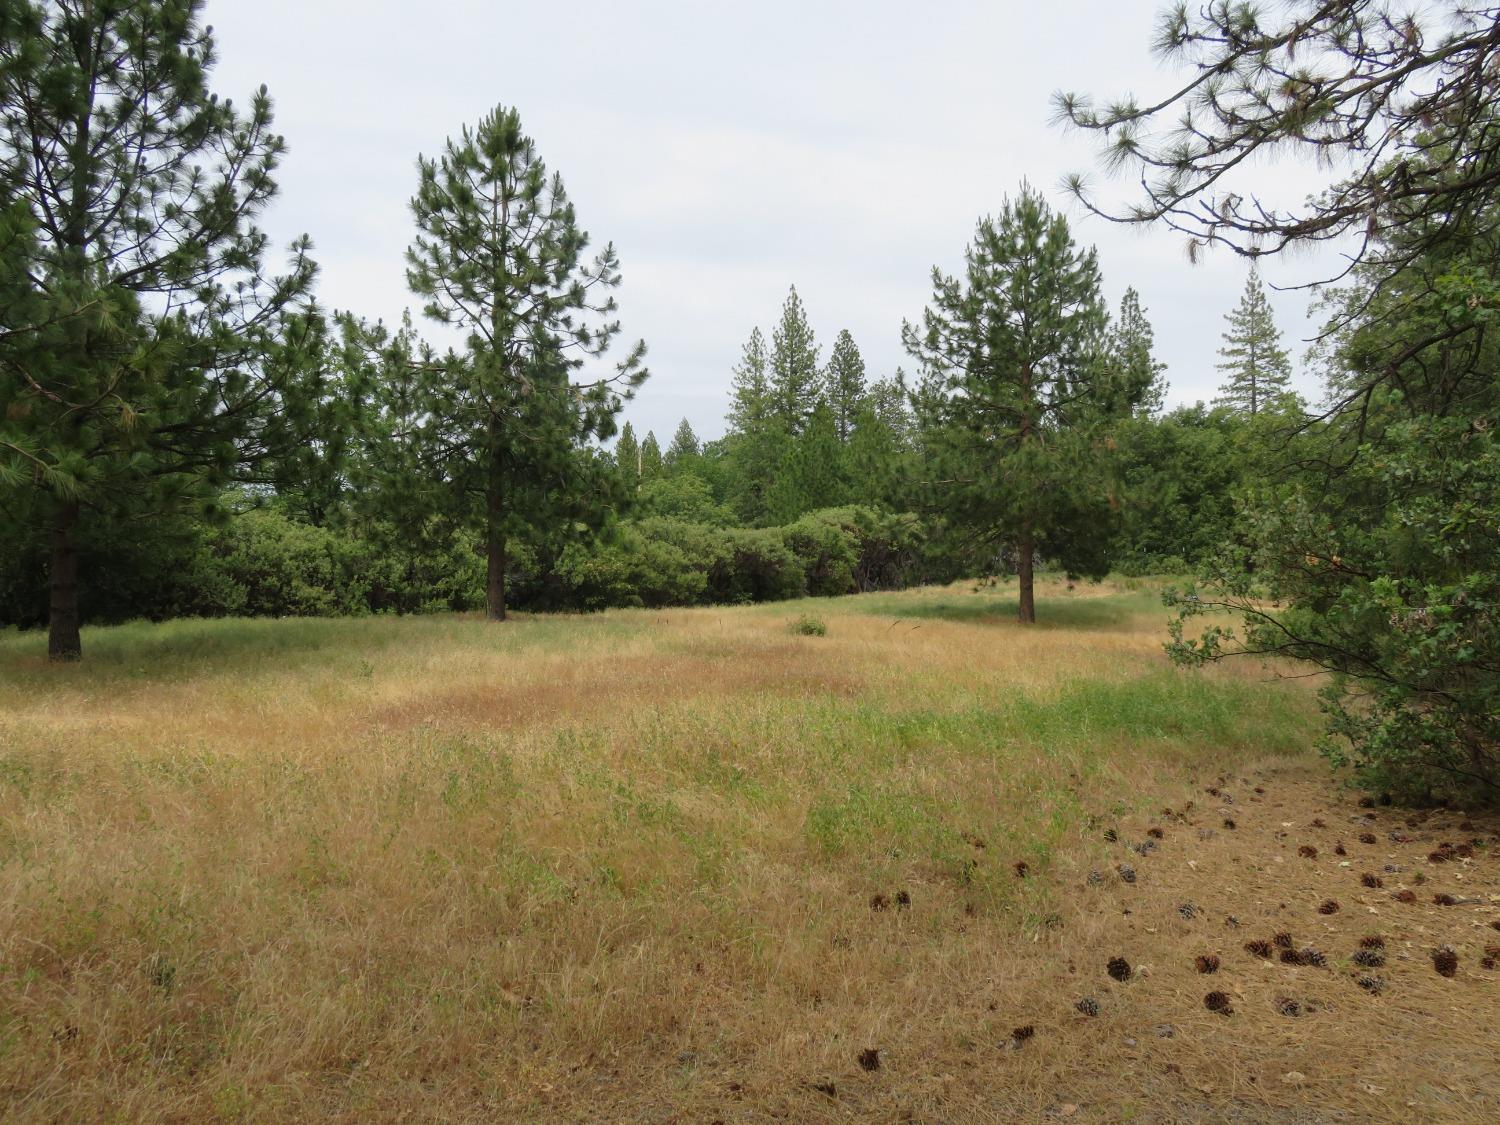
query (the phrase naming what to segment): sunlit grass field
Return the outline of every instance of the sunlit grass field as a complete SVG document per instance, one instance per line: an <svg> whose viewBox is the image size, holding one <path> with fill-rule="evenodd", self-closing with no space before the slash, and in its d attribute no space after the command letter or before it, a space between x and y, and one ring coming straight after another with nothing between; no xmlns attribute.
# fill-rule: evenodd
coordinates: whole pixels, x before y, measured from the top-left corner
<svg viewBox="0 0 1500 1125"><path fill-rule="evenodd" d="M1195 674L1171 668L1161 651L1166 613L1151 582L1042 589L1037 628L1014 625L1014 590L954 588L763 606L516 619L500 626L465 617L173 622L87 630L83 665L49 667L41 635L0 634L0 1116L43 1120L497 1120L903 1120L1005 1120L1067 1065L1047 1047L989 1082L994 1114L952 1086L965 1054L1003 1038L1047 980L1037 955L1092 924L1076 889L1089 866L1110 864L1099 827L1176 802L1203 773L1307 754L1317 720L1309 689L1250 665ZM827 636L798 636L789 625L808 613L826 622ZM870 1045L891 1059L878 1077L854 1064ZM859 1102L859 1083L879 1077L900 1088Z"/></svg>

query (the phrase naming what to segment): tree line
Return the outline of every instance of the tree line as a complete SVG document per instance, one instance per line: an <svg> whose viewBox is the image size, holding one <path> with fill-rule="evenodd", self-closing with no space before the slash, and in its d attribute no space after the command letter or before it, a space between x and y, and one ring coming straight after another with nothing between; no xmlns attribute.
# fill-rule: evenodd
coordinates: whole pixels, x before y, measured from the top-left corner
<svg viewBox="0 0 1500 1125"><path fill-rule="evenodd" d="M514 109L501 106L418 160L406 278L422 316L457 342L439 349L409 316L393 327L317 304L311 242L302 237L277 254L260 226L285 149L264 87L241 105L211 92L214 46L198 0L21 0L0 8L0 616L13 624L47 624L53 659L79 657L82 621L188 613L485 610L758 600L1001 573L1020 576L1019 617L1034 620L1036 568L1094 577L1111 568L1201 571L1199 584L1179 591L1171 653L1187 664L1243 654L1301 659L1328 673L1329 752L1406 788L1496 787L1500 705L1494 358L1497 144L1491 13L1456 2L1424 19L1379 3L1216 4L1164 13L1157 47L1191 76L1163 101L1057 99L1061 118L1104 139L1106 166L1138 168L1143 196L1118 212L1101 203L1084 176L1069 181L1083 206L1118 222L1164 224L1185 234L1191 255L1226 247L1251 263L1245 295L1226 325L1219 401L1168 411L1149 318L1134 289L1109 311L1098 259L1040 193L1025 185L977 224L958 274L933 270L928 303L901 331L912 368L872 378L850 333L836 332L826 354L794 288L768 338L754 329L734 370L725 436L703 443L684 422L667 447L618 423L647 376L644 342L624 343L614 296L623 274L612 246L596 247ZM1353 265L1318 288L1327 324L1313 353L1326 389L1317 406L1298 399L1256 264L1261 257L1338 237ZM1279 207L1230 185L1251 155L1308 152L1344 177L1296 207Z"/></svg>
<svg viewBox="0 0 1500 1125"><path fill-rule="evenodd" d="M418 160L406 278L423 317L460 341L438 350L408 317L394 327L318 306L309 239L293 242L279 271L258 220L277 192L275 172L285 150L264 88L243 107L210 91L215 46L193 0L15 4L0 23L0 179L6 299L0 473L9 543L1 589L9 621L49 624L51 656L78 657L81 621L140 614L473 606L471 550L483 561L483 609L499 620L509 604L558 607L843 591L857 581L897 584L1014 567L1022 573L1022 618L1031 620L1034 559L1095 575L1117 557L1122 459L1100 455L1120 421L1146 421L1162 397L1148 323L1133 289L1111 324L1094 253L1076 246L1066 223L1029 187L979 225L963 279L933 275L933 305L904 335L919 374L871 379L851 333L838 332L826 357L794 287L769 338L754 329L733 374L727 435L704 445L684 422L666 450L626 428L608 452L622 407L647 377L644 342L621 348L614 292L623 276L612 246L594 250L557 173L550 171L514 109L500 107ZM797 527L809 514L842 510L848 550L887 560L852 564L842 585L794 575L828 565L792 550L794 567L765 534L728 543L724 531ZM709 579L723 556L779 576L746 582ZM686 549L687 534L673 523L712 529L713 548ZM140 543L150 575L133 582L125 561ZM632 575L600 583L605 559ZM176 557L170 581L146 560ZM267 553L279 526L286 557Z"/></svg>

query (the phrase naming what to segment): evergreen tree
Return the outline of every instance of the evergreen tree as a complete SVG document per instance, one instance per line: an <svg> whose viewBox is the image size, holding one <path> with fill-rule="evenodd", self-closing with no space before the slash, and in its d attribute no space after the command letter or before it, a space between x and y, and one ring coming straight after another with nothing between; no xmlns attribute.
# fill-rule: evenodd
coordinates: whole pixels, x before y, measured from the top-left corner
<svg viewBox="0 0 1500 1125"><path fill-rule="evenodd" d="M741 361L734 370L732 400L728 418L730 429L725 445L728 475L727 496L741 519L748 524L760 524L768 520L771 504L767 495L787 452L784 427L773 407L771 385L771 359L762 333L756 327L745 345Z"/></svg>
<svg viewBox="0 0 1500 1125"><path fill-rule="evenodd" d="M804 432L796 443L789 474L795 484L796 502L789 519L794 519L807 512L840 504L846 500L846 471L843 445L840 441L834 412L827 403L820 402L813 409Z"/></svg>
<svg viewBox="0 0 1500 1125"><path fill-rule="evenodd" d="M855 418L866 393L864 361L850 333L844 329L837 337L827 367L825 397L832 410L836 430L840 443L848 443L853 430Z"/></svg>
<svg viewBox="0 0 1500 1125"><path fill-rule="evenodd" d="M640 445L635 437L631 422L625 422L615 446L614 457L620 475L627 487L627 495L633 495L638 490L642 471Z"/></svg>
<svg viewBox="0 0 1500 1125"><path fill-rule="evenodd" d="M854 427L847 449L847 471L849 483L849 498L852 502L872 506L892 506L897 502L904 465L904 453L897 436L868 396L856 414Z"/></svg>
<svg viewBox="0 0 1500 1125"><path fill-rule="evenodd" d="M879 380L870 385L866 398L866 402L875 415L892 434L898 445L906 445L910 439L913 423L905 384L906 378L904 371L899 367L891 378Z"/></svg>
<svg viewBox="0 0 1500 1125"><path fill-rule="evenodd" d="M423 432L428 404L425 384L433 366L440 362L418 337L407 312L398 331L391 333L382 323L370 324L348 313L339 316L340 342L330 360L337 377L336 392L357 404L356 451L346 466L351 518L365 526L384 521L397 527L397 534L410 539L425 522L435 507L433 494L439 469L430 463Z"/></svg>
<svg viewBox="0 0 1500 1125"><path fill-rule="evenodd" d="M662 475L663 465L663 458L658 441L653 431L648 431L647 435L641 444L640 451L640 479L642 484L657 479Z"/></svg>
<svg viewBox="0 0 1500 1125"><path fill-rule="evenodd" d="M925 438L938 460L941 502L958 524L1014 551L1020 583L1020 621L1034 622L1033 566L1039 552L1080 573L1102 573L1108 564L1100 552L1109 499L1098 456L1088 439L1091 427L1124 404L1117 380L1103 360L1107 319L1095 252L1077 248L1064 218L1051 212L1039 194L1025 187L1017 199L1006 202L997 218L984 217L966 254L966 275L961 279L933 271L934 295L921 326L905 325L904 343L926 372L921 397Z"/></svg>
<svg viewBox="0 0 1500 1125"><path fill-rule="evenodd" d="M759 328L755 328L744 348L741 363L734 368L732 379L732 399L727 420L731 431L743 434L754 431L764 422L770 411L769 357L763 336Z"/></svg>
<svg viewBox="0 0 1500 1125"><path fill-rule="evenodd" d="M267 240L254 222L278 190L272 174L284 151L264 87L253 94L245 110L210 93L207 82L216 56L199 0L17 0L0 7L0 188L10 208L0 398L0 484L50 535L50 657L64 661L81 656L77 540L88 524L127 514L134 522L189 505L211 513L224 486L234 481L271 483L296 471L308 453L305 436L320 414L324 324L308 298L315 270L305 238L293 244L287 272L275 277L265 267Z"/></svg>
<svg viewBox="0 0 1500 1125"><path fill-rule="evenodd" d="M559 175L551 176L514 110L500 107L447 143L440 157L419 159L419 187L411 206L420 232L408 252L408 281L430 318L464 330L464 352L434 376L428 389L433 447L443 451L443 475L453 501L485 526L488 614L503 620L508 547L516 537L554 542L580 522L601 519L618 479L590 449L589 442L610 437L623 402L645 378L643 343L637 343L614 368L575 382L588 361L602 357L620 331L613 292L621 278L612 245L585 262L589 236L580 227Z"/></svg>
<svg viewBox="0 0 1500 1125"><path fill-rule="evenodd" d="M1120 389L1126 400L1137 404L1137 409L1146 414L1157 414L1164 408L1166 385L1162 377L1167 365L1154 360L1154 331L1140 303L1139 293L1132 287L1126 289L1121 301L1119 314L1110 332L1110 353L1119 375Z"/></svg>
<svg viewBox="0 0 1500 1125"><path fill-rule="evenodd" d="M797 290L793 286L783 306L781 319L773 334L768 387L771 412L777 417L786 431L793 436L801 433L820 395L819 350Z"/></svg>
<svg viewBox="0 0 1500 1125"><path fill-rule="evenodd" d="M664 462L668 467L676 468L700 455L700 444L687 419L683 418L675 432L674 437L664 457Z"/></svg>
<svg viewBox="0 0 1500 1125"><path fill-rule="evenodd" d="M1275 325L1273 312L1256 269L1252 267L1239 306L1225 318L1228 324L1220 354L1224 361L1216 366L1229 376L1214 404L1224 405L1253 417L1289 391L1291 369L1288 355L1279 345L1281 333Z"/></svg>

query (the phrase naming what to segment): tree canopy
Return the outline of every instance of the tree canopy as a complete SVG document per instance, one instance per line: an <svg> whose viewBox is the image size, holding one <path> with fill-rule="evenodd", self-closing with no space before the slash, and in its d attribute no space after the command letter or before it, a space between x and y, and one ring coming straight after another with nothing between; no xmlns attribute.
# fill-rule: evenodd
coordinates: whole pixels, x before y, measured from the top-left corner
<svg viewBox="0 0 1500 1125"><path fill-rule="evenodd" d="M586 446L589 441L612 436L622 402L646 377L643 343L636 343L612 369L590 370L620 334L613 291L622 279L612 245L588 259L589 235L580 227L560 176L550 173L515 110L501 106L445 144L441 156L418 159L419 185L411 204L419 232L408 253L408 282L430 318L463 330L464 351L428 368L424 387L427 440L436 451L451 504L482 505L488 574L487 603L491 618L504 619L508 547L513 540L567 534L577 522L601 519L618 480Z"/></svg>

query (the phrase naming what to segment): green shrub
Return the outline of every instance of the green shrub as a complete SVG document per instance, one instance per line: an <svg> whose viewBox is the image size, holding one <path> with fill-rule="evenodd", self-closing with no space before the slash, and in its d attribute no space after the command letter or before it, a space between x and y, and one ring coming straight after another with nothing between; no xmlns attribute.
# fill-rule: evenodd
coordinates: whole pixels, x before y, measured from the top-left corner
<svg viewBox="0 0 1500 1125"><path fill-rule="evenodd" d="M820 618L810 615L803 615L790 624L789 631L797 635L826 637L827 631L826 623Z"/></svg>
<svg viewBox="0 0 1500 1125"><path fill-rule="evenodd" d="M673 543L647 536L636 527L627 525L609 543L589 545L573 544L564 551L558 570L569 604L589 610L620 606L654 607L695 604L702 599L707 574L691 560L684 550Z"/></svg>
<svg viewBox="0 0 1500 1125"><path fill-rule="evenodd" d="M780 530L785 543L801 564L805 577L805 591L810 596L837 596L856 592L854 571L858 562L860 539L855 529L824 517L824 513L814 513L803 517L796 522Z"/></svg>

